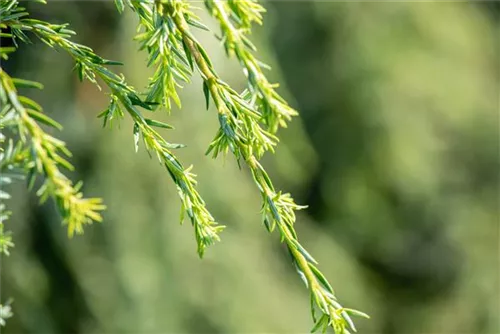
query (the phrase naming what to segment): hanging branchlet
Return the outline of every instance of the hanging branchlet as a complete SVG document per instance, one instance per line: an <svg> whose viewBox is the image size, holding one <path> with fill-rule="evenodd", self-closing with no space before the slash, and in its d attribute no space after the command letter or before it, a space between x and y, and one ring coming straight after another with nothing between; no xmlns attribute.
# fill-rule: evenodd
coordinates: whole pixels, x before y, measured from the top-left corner
<svg viewBox="0 0 500 334"><path fill-rule="evenodd" d="M250 24L253 20L261 25L262 19L261 13L264 11L260 5L253 1L234 1L230 2L222 0L205 0L205 4L208 10L215 19L219 22L222 38L227 56L236 56L244 70L244 72L247 78L251 104L256 106L261 115L261 120L266 126L271 133L276 133L279 127L286 127L286 122L290 121L292 117L299 114L290 106L275 90L279 85L270 83L263 72L263 68L269 69L269 66L257 60L253 53L257 49L250 40L248 36L250 32Z"/></svg>
<svg viewBox="0 0 500 334"><path fill-rule="evenodd" d="M220 128L216 137L210 145L207 153L212 152L215 158L219 152L232 151L238 161L243 160L250 170L262 197L262 209L263 223L271 233L277 226L282 240L286 245L296 268L310 291L312 303L311 310L315 324L313 331L324 330L332 326L336 333L348 333L349 329L355 331L354 325L348 313L367 316L360 312L344 308L337 302L332 288L321 272L316 267L317 263L299 242L297 235L293 226L296 220L295 211L304 208L295 203L289 194L276 191L267 173L259 162L261 155L275 144L275 140L268 144L269 134L260 128L258 121L259 113L244 99L248 94L243 93L241 97L222 81L217 75L210 60L200 43L194 38L186 21L189 14L185 6L179 6L177 1L169 1L164 4L170 10L166 13L172 18L182 35L190 53L204 81L203 89L207 98L211 97L217 109ZM262 133L266 134L264 140L258 136ZM227 96L225 92L230 92L234 96ZM245 103L233 103L240 100Z"/></svg>
<svg viewBox="0 0 500 334"><path fill-rule="evenodd" d="M225 153L230 150L239 158L249 154L254 154L259 158L267 151L274 151L274 147L278 141L277 137L261 127L259 123L261 115L247 100L248 94L240 95L218 76L207 53L203 47L191 33L189 26L198 27L191 18L192 14L187 3L180 1L162 2L165 8L165 15L173 21L177 29L182 35L183 42L186 47L186 56L194 62L203 80L203 91L205 95L207 108L211 98L218 112L220 128L215 138L209 147L207 154L211 152L215 158L221 152ZM243 146L236 143L245 142Z"/></svg>
<svg viewBox="0 0 500 334"><path fill-rule="evenodd" d="M277 228L280 234L281 242L285 243L297 272L309 289L311 300L311 314L315 324L311 332L321 331L325 332L328 327L332 327L336 333L348 333L349 330L356 331L354 324L349 315L350 314L369 317L365 314L355 310L343 308L337 301L333 289L325 277L317 267L318 263L299 242L294 226L296 219L295 211L306 207L297 205L288 193L284 194L280 191L276 191L267 173L257 160L251 157L249 161L249 166L254 180L262 196L262 220L267 230L271 233Z"/></svg>
<svg viewBox="0 0 500 334"><path fill-rule="evenodd" d="M259 4L257 0L247 0L243 1L237 0L227 0L227 4L231 10L231 19L234 20L236 25L242 28L249 29L251 28L251 24L254 22L262 26L263 20L262 14L266 12L265 8Z"/></svg>
<svg viewBox="0 0 500 334"><path fill-rule="evenodd" d="M10 194L6 191L4 187L12 184L14 180L23 178L29 162L27 158L29 153L20 140L14 143L11 137L6 144L6 138L1 131L0 134L0 164L0 248L0 254L9 255L9 248L13 247L14 245L10 231L6 231L4 226L11 214L4 202L6 200L11 198ZM9 116L6 109L3 109L0 113L0 130L3 131L8 120L7 116Z"/></svg>
<svg viewBox="0 0 500 334"><path fill-rule="evenodd" d="M14 247L14 242L13 244L11 233L10 231L6 231L4 226L6 220L10 217L11 213L7 208L3 201L11 197L2 197L2 203L0 203L0 254L10 255L9 249ZM4 177L1 177L2 187L7 183L4 183Z"/></svg>
<svg viewBox="0 0 500 334"><path fill-rule="evenodd" d="M167 18L162 15L163 10L161 4L152 4L145 2L130 2L130 7L136 12L139 18L138 33L135 38L140 44L140 49L148 51L148 66L155 66L154 76L150 79L146 94L147 94L146 101L161 104L169 113L171 109L171 99L180 108L181 102L177 92L177 88L182 88L181 82L189 82L192 68L184 53L184 49L180 33L175 29L175 25Z"/></svg>
<svg viewBox="0 0 500 334"><path fill-rule="evenodd" d="M82 186L81 182L75 185L61 172L60 167L73 171L73 166L65 159L72 155L62 141L44 132L40 124L61 130L61 125L47 116L36 102L24 96L18 96L17 87L34 87L41 88L40 84L25 80L13 79L0 67L0 100L3 106L2 113L2 122L4 126L12 125L18 133L21 144L29 148L27 158L28 162L23 164L28 167L28 183L31 188L37 175L43 175L45 179L37 193L42 203L50 197L54 198L63 219L63 224L68 225L68 234L70 238L75 233L83 233L83 226L94 221L100 222L102 218L99 212L105 208L100 198L84 198L80 190ZM12 159L12 154L16 153L16 159L22 148L18 143L10 154L6 154L4 159Z"/></svg>
<svg viewBox="0 0 500 334"><path fill-rule="evenodd" d="M69 53L73 58L76 64L75 68L81 81L86 79L95 84L99 87L98 79L110 89L111 100L109 106L98 116L102 118L105 126L115 120L123 118L126 112L134 122L133 132L136 152L141 137L149 153L154 152L160 161L167 169L177 187L182 205L181 218L187 215L195 229L195 235L198 247L198 253L201 257L208 246L219 240L218 234L224 227L217 224L206 208L204 202L196 189L195 175L190 172L191 168L184 168L171 150L184 145L168 143L154 128L172 128L170 125L144 117L138 107L151 111L158 103L149 101L143 101L133 87L127 84L123 75L118 75L108 69L106 65L117 65L121 63L104 59L94 53L89 47L74 42L68 39L76 33L68 28L66 24L60 25L51 24L43 21L26 18L19 19L20 15L8 17L4 23L10 27L14 40L18 39L24 42L30 42L25 32L32 33L43 42L51 47L57 47ZM59 143L54 138L53 143Z"/></svg>
<svg viewBox="0 0 500 334"><path fill-rule="evenodd" d="M196 186L195 174L191 173L192 166L186 169L181 164L170 149L180 148L184 145L168 143L153 127L160 128L171 129L172 127L166 123L144 118L133 104L126 100L123 96L119 96L120 91L114 91L113 96L120 101L120 105L115 106L119 109L124 108L132 117L135 123L133 130L136 152L141 137L145 146L149 154L155 153L160 163L164 165L176 185L180 199L182 204L180 221L183 222L185 215L188 216L195 230L195 236L197 243L198 255L202 257L207 246L209 246L220 240L218 235L225 227L217 224L212 216L206 208L205 203L197 191Z"/></svg>
<svg viewBox="0 0 500 334"><path fill-rule="evenodd" d="M4 93L0 97L1 108L0 111L0 257L4 255L8 256L10 253L9 249L15 246L12 240L12 232L5 230L5 222L9 219L11 212L6 206L5 201L11 198L10 193L3 188L12 183L14 179L23 178L26 171L29 167L28 164L26 150L22 141L18 139L15 142L11 137L7 142L7 136L3 133L16 130L17 124L13 120L17 114L11 112L11 108L8 97ZM0 5L0 29L4 29L3 18L11 13L12 16L11 10L15 7L15 3L2 2ZM0 326L5 326L7 318L12 316L11 308L9 304L4 305L0 304ZM0 61L4 61L8 60L8 55L17 49L14 47L0 47ZM11 38L12 34L1 31L0 36L4 38ZM7 129L9 121L11 120L10 129ZM18 97L13 93L13 99Z"/></svg>

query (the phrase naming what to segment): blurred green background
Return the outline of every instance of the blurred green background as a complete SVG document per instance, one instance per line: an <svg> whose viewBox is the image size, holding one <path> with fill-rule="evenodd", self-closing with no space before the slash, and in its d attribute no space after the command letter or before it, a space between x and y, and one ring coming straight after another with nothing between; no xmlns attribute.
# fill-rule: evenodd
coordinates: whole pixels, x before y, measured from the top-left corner
<svg viewBox="0 0 500 334"><path fill-rule="evenodd" d="M499 333L499 91L500 70L499 61L500 6L496 3L366 3L270 1L264 25L253 33L262 60L274 66L270 78L281 83L280 91L301 113L286 130L280 130L281 142L275 155L265 157L264 164L279 187L292 193L298 202L310 206L298 216L297 229L304 245L315 255L343 305L370 313L372 320L356 319L359 333ZM102 196L108 206L103 223L88 227L83 235L69 241L52 202L39 207L36 197L19 184L12 189L15 199L8 202L15 213L6 228L13 231L16 246L1 265L2 302L12 296L15 315L1 333L305 333L311 328L308 294L275 235L269 236L259 221L260 199L248 172L238 169L232 158L213 160L203 155L218 126L214 110L205 111L200 78L196 78L182 90L183 108L168 115L160 111L153 116L177 127L163 135L170 141L189 145L177 153L185 165L193 164L199 179L199 189L216 219L227 226L220 243L210 248L203 260L197 258L193 233L189 223L179 227L179 203L174 186L165 170L142 150L134 154L131 122L122 122L120 128L103 129L96 115L107 106L107 97L90 84L77 82L70 57L39 44L22 47L4 66L12 75L43 82L45 90L31 93L49 115L65 125L59 136L68 142L78 172L70 174L73 180L84 179L86 196ZM111 2L49 2L46 6L25 2L32 15L60 23L71 22L78 42L91 46L103 57L125 62L122 71L136 88L144 88L151 71L145 68L145 55L132 40L136 24L134 14L119 15ZM236 61L227 59L213 33L199 32L199 38L209 50L220 76L239 89L245 88L244 76ZM215 32L219 28L203 13L202 17Z"/></svg>

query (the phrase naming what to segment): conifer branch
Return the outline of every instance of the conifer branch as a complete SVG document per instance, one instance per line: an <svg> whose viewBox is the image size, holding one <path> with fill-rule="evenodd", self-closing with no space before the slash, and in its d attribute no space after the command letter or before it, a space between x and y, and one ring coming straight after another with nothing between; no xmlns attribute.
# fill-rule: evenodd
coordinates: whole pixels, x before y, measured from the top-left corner
<svg viewBox="0 0 500 334"><path fill-rule="evenodd" d="M38 20L24 18L8 20L4 23L10 26L15 37L26 42L30 42L24 32L27 31L32 33L43 42L51 47L58 47L71 55L76 63L76 68L80 80L87 79L98 86L97 78L101 79L109 88L111 92L111 101L107 109L99 115L104 119L104 126L115 119L121 119L126 111L134 122L133 131L136 151L141 136L148 152L152 151L156 154L161 164L165 166L176 185L182 206L181 213L181 223L184 216L188 216L195 230L195 234L199 256L203 256L206 247L219 240L218 234L224 227L217 224L206 208L205 203L197 191L196 186L195 174L191 173L191 167L185 169L179 161L171 151L184 145L168 143L154 128L172 128L170 125L144 117L137 107L137 105L147 110L152 110L154 103L143 102L134 88L126 83L123 75L120 76L109 70L105 65L116 65L120 63L104 59L95 54L89 47L68 40L75 32L66 28L67 24L57 25Z"/></svg>
<svg viewBox="0 0 500 334"><path fill-rule="evenodd" d="M262 26L263 20L262 13L266 12L265 8L259 4L257 0L246 0L242 1L238 0L227 0L227 4L232 12L231 19L233 19L236 25L241 28L250 29L252 23L256 23ZM250 30L247 31L250 33Z"/></svg>
<svg viewBox="0 0 500 334"><path fill-rule="evenodd" d="M140 50L147 50L148 54L148 61L147 65L156 67L154 74L150 79L147 91L146 101L161 104L169 113L171 109L171 99L180 108L181 102L176 90L183 87L179 82L188 82L191 75L191 69L183 50L182 38L171 21L163 16L159 7L146 2L134 1L129 4L132 10L137 13L139 19L138 32L135 38L140 44Z"/></svg>
<svg viewBox="0 0 500 334"><path fill-rule="evenodd" d="M42 113L41 107L35 102L25 97L18 96L15 84L34 87L38 84L24 80L14 80L0 67L0 99L4 107L5 113L2 118L4 127L6 119L10 118L16 121L16 126L21 143L29 148L29 164L24 164L29 166L29 182L30 188L34 183L37 173L43 175L46 179L37 192L42 203L50 197L54 198L63 218L63 224L68 225L68 234L70 238L75 233L83 233L83 225L92 223L92 221L100 222L102 218L98 212L105 208L100 198L84 198L80 190L82 183L75 185L60 171L59 165L69 170L73 170L73 166L63 157L72 155L63 142L43 131L38 122L58 129L62 128L59 124Z"/></svg>
<svg viewBox="0 0 500 334"><path fill-rule="evenodd" d="M263 222L270 233L277 227L280 233L281 241L285 243L296 269L310 291L311 299L311 311L315 324L313 331L324 330L329 326L333 327L336 333L347 333L349 329L355 331L354 325L348 313L365 316L365 314L354 310L343 308L337 301L332 288L322 273L318 270L316 261L299 242L297 235L293 226L296 220L295 211L305 207L296 204L289 194L284 194L280 191L276 191L266 171L259 162L259 158L277 142L270 139L276 139L258 126L258 113L245 101L219 78L211 62L202 46L193 36L186 19L190 16L189 4L178 1L169 1L164 3L167 9L167 13L174 21L178 30L182 33L184 41L197 67L204 82L204 90L207 96L210 95L218 111L220 127L218 135L210 145L207 153L213 151L213 157L217 156L219 152L226 152L230 149L238 161L242 159L249 168L262 197L262 211ZM258 137L258 134L264 134L264 139ZM317 310L321 316L316 317Z"/></svg>
<svg viewBox="0 0 500 334"><path fill-rule="evenodd" d="M288 104L275 90L279 85L270 83L263 72L263 68L270 69L269 66L256 59L252 52L256 52L257 49L247 36L250 32L250 22L255 21L261 24L262 20L261 13L265 11L257 2L251 1L237 1L205 0L205 4L209 12L219 23L226 54L229 56L236 56L244 70L248 80L248 87L250 93L251 104L256 105L257 109L262 115L262 121L271 133L276 133L279 126L286 127L286 122L291 120L291 117L298 115L297 111L291 108Z"/></svg>
<svg viewBox="0 0 500 334"><path fill-rule="evenodd" d="M156 68L148 84L145 100L132 86L127 84L124 76L109 70L107 66L121 64L101 57L88 47L74 42L70 39L75 33L65 24L54 24L29 18L17 0L5 0L0 3L1 29L10 28L11 33L2 33L2 37L12 37L15 48L0 48L0 56L6 60L8 52L16 50L18 41L31 43L27 33L32 34L52 48L58 48L70 54L76 64L75 68L81 81L86 79L98 86L100 81L109 88L111 100L108 106L100 115L105 126L128 115L133 122L133 135L136 152L141 138L148 153L156 155L159 161L167 170L176 185L181 202L181 223L186 213L194 228L200 258L208 246L219 240L218 234L224 227L217 224L196 189L195 175L190 172L191 167L185 169L171 151L184 145L168 143L155 129L171 129L171 125L145 117L140 108L150 112L160 105L170 112L172 101L180 107L181 103L177 92L183 82L188 82L195 68L201 75L207 110L211 100L217 111L219 128L207 151L213 158L231 151L239 165L242 161L249 169L262 199L262 222L270 233L277 229L296 269L310 292L311 312L314 322L313 332L332 327L336 333L348 333L355 328L350 315L368 316L361 312L342 307L337 301L332 287L317 267L317 262L299 242L294 226L296 219L295 211L306 208L295 203L291 196L276 189L260 161L266 151L273 152L278 140L275 133L297 114L275 90L278 85L270 83L262 71L267 66L254 57L255 48L248 36L253 23L262 24L262 13L266 10L255 0L204 0L207 9L220 25L224 47L228 56L235 56L242 66L248 82L248 89L240 95L220 78L204 48L191 33L191 28L207 29L184 0L114 0L121 13L127 4L139 17L138 33L135 38L148 54L148 65ZM63 142L45 133L40 124L60 129L60 125L44 114L36 102L18 95L16 87L40 87L38 83L12 78L0 68L0 101L3 107L0 112L0 126L17 130L19 140L15 142L11 139L0 157L0 169L21 169L21 174L28 174L29 183L33 184L36 173L44 175L46 180L37 193L42 201L49 197L54 197L68 227L69 236L82 232L82 225L101 220L99 211L105 208L100 199L84 199L80 191L81 183L75 185L61 173L59 167L72 168L66 158L70 153ZM3 221L9 216L5 206L0 206L0 253L7 253L12 244L9 234L3 232ZM11 181L1 177L0 184Z"/></svg>
<svg viewBox="0 0 500 334"><path fill-rule="evenodd" d="M6 221L10 218L11 212L3 201L11 198L10 193L3 188L7 185L12 184L15 179L24 179L25 167L28 163L28 152L24 147L22 142L18 140L15 144L12 139L9 140L5 149L3 146L6 138L0 131L0 144L3 144L0 148L0 200L3 200L0 204L0 254L10 255L9 251L14 245L10 231L6 231L4 226ZM0 130L3 130L7 112L3 111L0 114Z"/></svg>

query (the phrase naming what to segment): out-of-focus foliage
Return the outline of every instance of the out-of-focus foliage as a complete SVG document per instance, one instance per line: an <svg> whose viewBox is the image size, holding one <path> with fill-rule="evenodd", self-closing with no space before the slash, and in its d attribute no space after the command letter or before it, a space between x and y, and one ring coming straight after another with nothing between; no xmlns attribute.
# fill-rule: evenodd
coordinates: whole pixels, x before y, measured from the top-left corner
<svg viewBox="0 0 500 334"><path fill-rule="evenodd" d="M371 321L359 321L358 330L363 333L498 333L498 274L498 65L498 20L486 7L461 3L270 3L265 27L253 39L265 61L281 72L281 77L303 119L280 131L282 138L275 157L265 158L277 186L290 187L300 203L310 203L310 209L301 212L296 225L302 241L323 265L344 304L358 306L371 315ZM35 202L12 201L12 230L16 239L16 251L2 261L2 296L13 296L15 316L8 321L5 333L33 332L140 333L177 332L306 332L310 329L305 292L286 264L286 252L269 239L258 222L260 197L253 190L252 181L229 158L225 164L201 157L219 124L211 111L205 113L201 80L195 79L179 93L184 109L158 117L177 127L172 137L191 149L179 151L179 157L195 164L199 177L199 189L218 220L228 226L223 240L200 262L193 251L189 227L179 228L176 193L160 166L151 163L144 152L135 156L129 131L103 131L94 116L108 103L91 85L73 84L70 59L26 46L8 68L14 75L44 82L45 91L34 96L65 128L63 138L74 153L74 163L89 192L106 198L105 224L92 226L83 237L67 241L52 206L37 207ZM91 45L99 54L128 63L125 75L136 88L148 86L144 58L133 43L135 16L129 12L119 25L111 4L50 3L50 19L74 22L81 43ZM227 62L211 32L199 32L196 37L205 45L219 74L238 87L247 86L237 63ZM133 128L130 120L121 123L123 129ZM24 191L11 186L15 198ZM209 28L216 32L220 25L213 21Z"/></svg>

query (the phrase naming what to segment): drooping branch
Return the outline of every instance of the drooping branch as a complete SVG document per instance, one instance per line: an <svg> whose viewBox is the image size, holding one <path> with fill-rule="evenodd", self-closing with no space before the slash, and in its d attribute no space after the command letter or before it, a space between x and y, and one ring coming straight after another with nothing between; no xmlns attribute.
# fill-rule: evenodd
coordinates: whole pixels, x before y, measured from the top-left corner
<svg viewBox="0 0 500 334"><path fill-rule="evenodd" d="M181 103L177 90L181 87L181 82L188 82L196 69L202 78L207 109L211 100L215 106L219 123L217 132L207 151L213 157L231 152L239 164L243 163L249 169L262 200L262 222L270 233L277 229L291 257L291 261L310 292L312 318L315 324L312 330L326 330L330 325L337 334L356 329L349 315L367 316L363 313L342 307L338 302L331 286L317 267L318 263L300 243L294 227L296 219L295 211L305 208L295 203L291 196L275 188L268 174L260 162L263 155L269 151L273 152L279 140L275 134L280 126L284 127L296 113L276 91L277 85L269 82L262 70L267 67L254 56L255 48L249 38L252 23L262 24L263 7L254 0L205 0L206 7L220 25L222 40L228 56L235 56L239 61L247 77L248 89L240 94L222 80L202 45L193 35L191 28L207 29L193 12L189 2L182 0L114 0L120 12L127 4L138 16L140 31L136 37L142 49L148 52L148 66L154 67L154 73L149 82L144 99L125 79L107 67L119 63L102 58L88 47L72 41L73 31L65 24L61 25L33 19L18 5L18 0L1 2L0 11L2 17L1 28L9 28L12 32L1 37L11 37L17 47L17 41L30 43L29 36L35 36L50 47L64 50L74 59L80 80L86 79L98 86L103 83L109 90L111 100L107 108L100 115L105 126L128 115L133 122L134 143L137 151L141 138L149 154L156 155L160 163L164 165L176 186L182 204L181 218L186 214L193 225L200 258L208 246L219 240L218 234L224 227L217 224L196 189L195 175L191 173L191 167L185 168L171 151L184 145L167 142L156 129L171 129L171 125L145 117L144 111L150 111L160 106L170 112L173 102L180 107ZM82 225L101 220L99 211L104 209L100 199L85 199L80 191L80 184L75 185L61 173L59 167L72 168L65 157L70 155L63 142L45 133L39 124L60 128L59 124L45 115L35 101L17 95L16 84L37 86L31 82L13 79L0 69L0 100L8 107L2 109L1 120L12 118L13 122L5 124L19 133L20 142L8 145L18 151L2 156L4 165L12 165L15 159L33 175L37 173L45 175L45 182L38 192L43 200L49 197L55 198L70 235L82 232ZM3 219L0 225L0 251L8 248L10 239L3 231ZM0 49L0 55L5 58L8 50Z"/></svg>
<svg viewBox="0 0 500 334"><path fill-rule="evenodd" d="M290 107L286 101L275 90L279 85L270 83L263 72L263 68L270 69L267 65L259 61L252 53L258 51L246 35L251 31L250 22L255 21L261 24L263 19L260 13L266 11L255 1L235 1L205 0L205 5L214 18L219 22L225 49L228 56L236 56L244 70L248 84L248 88L251 94L251 103L256 106L262 116L261 120L272 133L276 133L279 126L286 127L286 123L291 120L292 116L298 115L297 111Z"/></svg>
<svg viewBox="0 0 500 334"><path fill-rule="evenodd" d="M260 127L259 122L260 113L222 81L216 72L204 48L191 33L187 20L190 15L189 5L184 2L170 1L165 3L165 14L172 18L178 30L182 33L184 42L193 58L203 80L205 94L211 97L217 109L220 128L216 137L209 147L208 153L212 151L215 158L219 152L227 152L231 150L238 161L243 160L251 172L255 183L262 197L262 209L263 222L270 233L277 227L281 237L281 241L285 243L296 269L310 291L311 299L311 313L315 322L314 331L332 326L337 333L345 333L350 329L355 331L355 327L348 313L367 317L364 313L342 307L337 301L331 286L316 266L317 262L298 241L298 237L293 226L296 220L295 211L305 207L296 204L289 194L285 194L275 189L271 180L259 161L264 152L272 149L278 140ZM320 315L316 317L317 310Z"/></svg>
<svg viewBox="0 0 500 334"><path fill-rule="evenodd" d="M28 148L24 164L30 177L28 182L32 185L37 174L43 175L45 179L37 193L42 203L49 197L54 198L62 216L64 224L68 226L68 234L70 238L75 233L83 233L83 225L102 220L99 212L105 208L100 198L84 198L80 190L82 183L75 185L62 173L59 166L73 171L73 167L63 156L72 156L64 142L48 134L41 128L40 123L60 129L60 125L44 114L40 106L35 102L25 97L18 95L15 83L37 87L37 83L13 79L0 67L0 100L3 106L2 114L3 126L7 126L9 122L14 122L18 132L20 145ZM4 160L1 165L8 166L10 161ZM7 159L13 153L4 155L2 160Z"/></svg>
<svg viewBox="0 0 500 334"><path fill-rule="evenodd" d="M150 111L155 104L142 101L133 87L127 84L124 77L120 76L109 70L106 66L120 64L102 58L95 54L90 48L71 41L70 37L74 35L74 31L68 29L67 25L57 25L38 20L28 18L24 15L17 14L12 17L7 16L3 24L11 28L13 33L13 38L29 43L27 33L31 33L51 47L57 47L67 52L75 61L77 70L80 80L87 79L98 86L98 78L110 89L111 101L107 109L100 115L104 120L104 125L123 117L125 113L131 117L134 123L134 139L137 151L139 139L142 138L147 150L156 154L160 162L165 166L176 186L182 203L181 217L188 216L195 230L199 256L203 255L206 247L219 240L218 234L224 227L217 224L206 208L205 203L196 189L195 175L191 171L191 167L185 169L171 150L184 145L168 143L154 128L172 128L170 125L144 117L138 106Z"/></svg>

